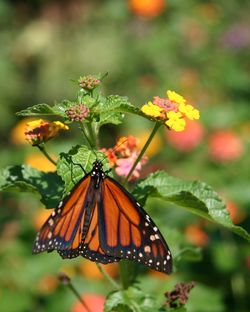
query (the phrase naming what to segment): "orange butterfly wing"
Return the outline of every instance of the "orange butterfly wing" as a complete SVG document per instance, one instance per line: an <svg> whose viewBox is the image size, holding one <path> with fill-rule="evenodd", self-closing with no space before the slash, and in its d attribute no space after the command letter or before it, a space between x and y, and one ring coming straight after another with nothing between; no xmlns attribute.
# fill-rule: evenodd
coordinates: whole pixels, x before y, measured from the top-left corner
<svg viewBox="0 0 250 312"><path fill-rule="evenodd" d="M69 195L62 201L45 223L38 234L33 247L33 253L56 250L64 258L71 258L81 255L93 261L104 263L108 263L125 259L133 260L162 272L171 273L172 267L172 257L169 249L163 237L155 224L131 194L117 182L113 179L105 175L101 168L101 163L97 161L94 165L91 173L86 175L73 189Z"/></svg>
<svg viewBox="0 0 250 312"><path fill-rule="evenodd" d="M99 224L101 248L109 255L115 257L133 260L160 271L170 274L172 270L172 258L171 253L163 237L158 228L140 205L131 194L116 181L110 177L106 177L102 185L102 199L99 204L99 214L100 212Z"/></svg>
<svg viewBox="0 0 250 312"><path fill-rule="evenodd" d="M82 231L84 224L85 214L87 209L85 201L85 198L89 188L91 177L88 175L76 185L68 196L61 202L44 224L37 235L33 248L33 253L39 253L45 251L73 249L72 255L78 256L78 250L81 246L82 238Z"/></svg>

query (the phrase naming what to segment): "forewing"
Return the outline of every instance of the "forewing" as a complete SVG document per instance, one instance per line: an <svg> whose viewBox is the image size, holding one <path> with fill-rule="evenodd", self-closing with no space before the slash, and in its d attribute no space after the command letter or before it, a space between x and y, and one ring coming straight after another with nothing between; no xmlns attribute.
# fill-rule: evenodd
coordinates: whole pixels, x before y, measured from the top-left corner
<svg viewBox="0 0 250 312"><path fill-rule="evenodd" d="M90 175L87 175L80 181L54 211L44 224L37 235L33 248L33 253L39 253L46 250L49 251L55 250L68 252L73 257L77 256L79 248L81 248L82 238L82 231L86 210L86 203L85 199L88 191L91 179Z"/></svg>
<svg viewBox="0 0 250 312"><path fill-rule="evenodd" d="M172 270L172 258L171 253L161 233L155 224L149 216L130 193L125 190L120 184L110 177L106 177L102 185L102 201L99 202L99 227L101 244L100 245L103 251L110 256L132 260L136 261L156 270L170 274Z"/></svg>

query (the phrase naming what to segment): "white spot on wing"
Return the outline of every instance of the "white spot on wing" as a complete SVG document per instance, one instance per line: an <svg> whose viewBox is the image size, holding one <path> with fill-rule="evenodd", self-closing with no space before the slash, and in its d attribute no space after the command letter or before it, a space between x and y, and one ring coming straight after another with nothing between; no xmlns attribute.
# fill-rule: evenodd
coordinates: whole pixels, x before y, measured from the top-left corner
<svg viewBox="0 0 250 312"><path fill-rule="evenodd" d="M144 247L144 251L147 253L150 253L151 251L151 247L147 245L147 246Z"/></svg>

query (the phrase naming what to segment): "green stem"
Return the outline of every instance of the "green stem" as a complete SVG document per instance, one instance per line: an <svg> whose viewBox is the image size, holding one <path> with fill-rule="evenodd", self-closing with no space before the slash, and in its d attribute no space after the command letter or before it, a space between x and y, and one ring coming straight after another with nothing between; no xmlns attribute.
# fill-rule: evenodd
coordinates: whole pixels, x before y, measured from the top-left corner
<svg viewBox="0 0 250 312"><path fill-rule="evenodd" d="M94 149L94 146L88 135L82 122L79 122L80 128L85 138L88 143L90 148L93 149Z"/></svg>
<svg viewBox="0 0 250 312"><path fill-rule="evenodd" d="M120 273L120 277L123 289L127 289L128 288L130 284L130 280L129 275L130 275L128 269L128 265L127 265L128 263L124 261L122 261L119 263Z"/></svg>
<svg viewBox="0 0 250 312"><path fill-rule="evenodd" d="M56 166L57 164L51 157L47 152L44 145L36 145L38 148L50 162Z"/></svg>
<svg viewBox="0 0 250 312"><path fill-rule="evenodd" d="M120 287L116 282L103 268L99 263L96 263L97 268L98 268L101 273L112 286L117 289L120 289Z"/></svg>
<svg viewBox="0 0 250 312"><path fill-rule="evenodd" d="M92 142L92 147L95 148L96 148L96 135L94 131L91 123L87 123L87 125L89 136Z"/></svg>
<svg viewBox="0 0 250 312"><path fill-rule="evenodd" d="M152 140L160 126L161 126L161 124L156 122L154 127L148 139L145 144L136 160L133 165L130 171L124 181L124 184L126 184L133 172L139 162L147 149Z"/></svg>
<svg viewBox="0 0 250 312"><path fill-rule="evenodd" d="M141 151L132 167L123 184L125 185L136 167L139 162L143 156L148 147L151 142L157 131L161 125L160 123L155 123L154 127L150 135ZM122 285L124 289L128 288L132 280L134 278L127 273L132 271L130 269L128 263L124 261L121 261L120 264L120 274Z"/></svg>
<svg viewBox="0 0 250 312"><path fill-rule="evenodd" d="M67 285L69 288L74 294L82 304L84 307L88 312L92 312L86 303L82 298L78 291L76 289L70 281L68 285Z"/></svg>

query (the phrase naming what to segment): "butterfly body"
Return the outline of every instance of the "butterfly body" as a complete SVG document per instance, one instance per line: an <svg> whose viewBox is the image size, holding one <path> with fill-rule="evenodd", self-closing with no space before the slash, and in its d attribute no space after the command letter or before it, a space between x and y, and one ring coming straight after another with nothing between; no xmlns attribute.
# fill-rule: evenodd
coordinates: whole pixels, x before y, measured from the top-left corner
<svg viewBox="0 0 250 312"><path fill-rule="evenodd" d="M104 172L100 161L95 161L91 172L87 174L78 182L70 193L58 206L45 223L38 234L33 247L33 253L56 250L64 258L73 258L80 255L90 260L106 264L124 259L136 261L156 270L171 274L172 266L172 259L170 251L163 237L157 227L149 216L131 194L115 180L109 176Z"/></svg>

